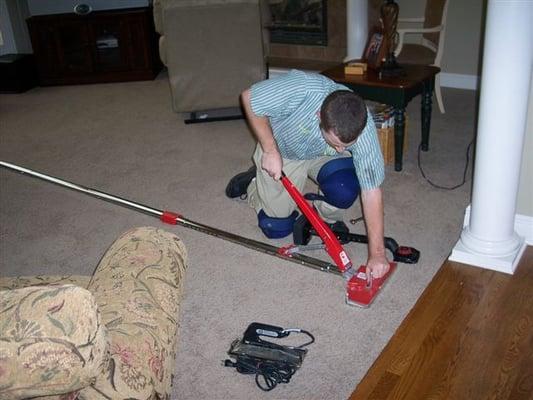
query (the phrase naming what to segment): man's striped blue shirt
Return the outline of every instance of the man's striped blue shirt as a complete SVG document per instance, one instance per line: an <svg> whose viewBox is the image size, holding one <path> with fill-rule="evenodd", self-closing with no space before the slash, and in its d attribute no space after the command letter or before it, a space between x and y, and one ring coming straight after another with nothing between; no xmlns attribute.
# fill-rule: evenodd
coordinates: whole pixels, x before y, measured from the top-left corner
<svg viewBox="0 0 533 400"><path fill-rule="evenodd" d="M283 158L295 160L305 160L312 159L325 155L336 155L336 151L324 140L320 128L319 112L324 99L332 92L338 90L351 90L346 87L336 83L325 76L294 70L281 76L254 84L251 89L251 103L252 111L258 116L268 117L276 141ZM369 112L366 126L354 144L346 149L351 152L360 185L363 190L369 190L380 186L384 179L384 166L383 157L380 149L375 125Z"/></svg>

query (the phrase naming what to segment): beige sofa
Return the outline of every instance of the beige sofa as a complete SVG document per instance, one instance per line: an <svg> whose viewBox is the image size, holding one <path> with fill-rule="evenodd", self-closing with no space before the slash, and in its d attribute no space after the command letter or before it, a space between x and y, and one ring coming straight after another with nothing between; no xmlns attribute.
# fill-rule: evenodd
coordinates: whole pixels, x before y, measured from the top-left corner
<svg viewBox="0 0 533 400"><path fill-rule="evenodd" d="M115 241L105 254L92 276L47 276L0 278L0 399L21 399L30 398L83 400L102 399L169 399L177 345L180 299L187 258L186 248L177 236L153 227L131 229Z"/></svg>
<svg viewBox="0 0 533 400"><path fill-rule="evenodd" d="M167 67L174 112L185 113L239 107L239 94L253 83L266 78L266 70L260 0L155 0L153 4L156 31L161 35L159 46L161 60Z"/></svg>

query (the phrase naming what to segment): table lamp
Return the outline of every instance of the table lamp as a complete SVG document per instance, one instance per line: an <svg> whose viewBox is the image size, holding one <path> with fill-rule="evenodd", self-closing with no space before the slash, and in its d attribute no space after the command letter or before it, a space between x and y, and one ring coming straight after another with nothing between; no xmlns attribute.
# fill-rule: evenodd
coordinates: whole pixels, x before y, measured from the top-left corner
<svg viewBox="0 0 533 400"><path fill-rule="evenodd" d="M383 28L383 32L385 40L386 52L386 57L384 62L381 67L380 71L383 76L397 76L403 74L403 70L397 62L394 52L397 42L397 28L399 9L398 4L393 0L385 0L381 7L380 11Z"/></svg>

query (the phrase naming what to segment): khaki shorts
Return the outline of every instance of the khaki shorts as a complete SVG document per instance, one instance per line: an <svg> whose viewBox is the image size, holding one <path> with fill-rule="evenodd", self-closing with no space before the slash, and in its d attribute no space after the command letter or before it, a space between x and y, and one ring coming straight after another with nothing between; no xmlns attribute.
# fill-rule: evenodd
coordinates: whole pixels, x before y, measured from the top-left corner
<svg viewBox="0 0 533 400"><path fill-rule="evenodd" d="M257 214L262 209L269 217L282 218L288 217L297 207L295 203L280 181L276 181L271 177L261 167L261 159L263 152L260 145L258 144L253 156L253 160L257 168L256 178L252 180L247 189L247 197L249 205L256 210ZM302 194L308 178L315 182L318 174L322 166L327 162L335 158L351 156L349 152L335 156L324 156L311 160L295 160L283 159L283 171ZM336 221L343 220L345 210L334 207L323 201L315 201L313 204L321 216L326 222L331 223Z"/></svg>

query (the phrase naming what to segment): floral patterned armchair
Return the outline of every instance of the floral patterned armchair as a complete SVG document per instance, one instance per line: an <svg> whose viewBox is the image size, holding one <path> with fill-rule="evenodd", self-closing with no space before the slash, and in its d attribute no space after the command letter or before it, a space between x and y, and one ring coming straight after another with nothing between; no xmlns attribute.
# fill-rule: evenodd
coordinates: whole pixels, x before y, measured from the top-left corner
<svg viewBox="0 0 533 400"><path fill-rule="evenodd" d="M187 251L178 236L155 228L143 227L127 232L114 242L101 260L92 277L81 276L0 278L0 398L18 399L33 398L56 399L169 399L174 366L179 323L179 310L183 279L187 261Z"/></svg>

